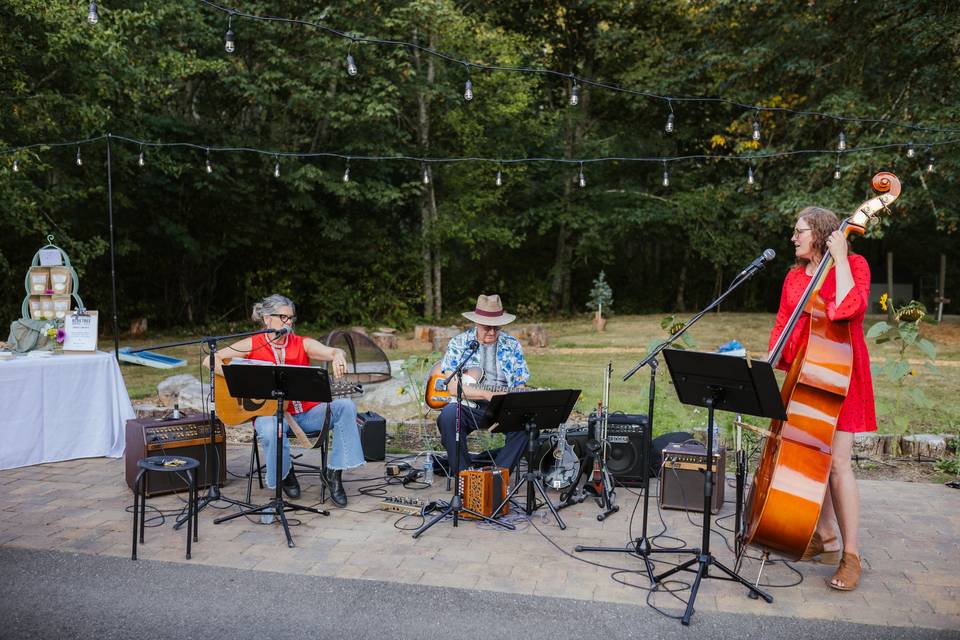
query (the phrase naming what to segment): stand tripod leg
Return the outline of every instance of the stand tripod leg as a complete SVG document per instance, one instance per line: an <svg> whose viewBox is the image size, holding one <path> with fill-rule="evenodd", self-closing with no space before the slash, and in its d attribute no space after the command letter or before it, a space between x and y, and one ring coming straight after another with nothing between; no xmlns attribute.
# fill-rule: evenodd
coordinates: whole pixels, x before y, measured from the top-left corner
<svg viewBox="0 0 960 640"><path fill-rule="evenodd" d="M544 487L540 478L536 478L532 483L544 502L555 518L561 531L566 529L566 525L559 514L557 509L547 495ZM528 496L529 494L529 488L528 490Z"/></svg>

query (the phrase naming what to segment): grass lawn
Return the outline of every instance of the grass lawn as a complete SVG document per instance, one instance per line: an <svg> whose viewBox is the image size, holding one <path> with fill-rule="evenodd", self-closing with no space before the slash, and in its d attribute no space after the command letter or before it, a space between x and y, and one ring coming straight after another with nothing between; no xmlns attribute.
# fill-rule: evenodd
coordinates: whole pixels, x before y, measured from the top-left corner
<svg viewBox="0 0 960 640"><path fill-rule="evenodd" d="M607 363L612 361L614 372L610 402L612 411L646 414L648 403L649 369L643 369L625 383L619 379L644 356L650 345L666 336L660 325L661 315L651 316L613 316L602 333L595 332L588 318L543 322L549 336L549 348L527 350L533 385L542 387L583 389L583 396L576 410L588 414L601 398L602 376ZM937 345L938 374L930 374L917 367L918 376L908 378L908 385L921 386L934 407L920 408L904 395L897 405L898 389L877 371L885 358L896 355L894 344L878 345L868 342L875 369L874 379L881 433L903 433L893 423L893 415L909 415L906 433L956 433L960 427L960 319L952 318L939 325L923 324L921 334ZM752 353L762 357L766 353L769 333L773 323L773 314L723 313L708 314L689 332L699 350L714 351L718 345L736 338ZM207 373L200 368L201 356L199 346L173 348L163 352L187 360L189 365L179 369L163 370L125 364L121 368L131 399L156 398L156 384L170 376L187 372L205 380ZM656 433L688 429L705 424L705 410L683 406L677 401L663 360L657 380ZM398 349L387 354L393 360L413 355L429 355L430 345L413 341L409 332L401 338ZM139 341L121 340L121 346L146 346L166 341L175 342L190 337L166 335ZM308 326L299 328L300 334L322 336L328 330ZM882 319L880 315L867 318L866 327ZM412 407L407 415L417 414Z"/></svg>

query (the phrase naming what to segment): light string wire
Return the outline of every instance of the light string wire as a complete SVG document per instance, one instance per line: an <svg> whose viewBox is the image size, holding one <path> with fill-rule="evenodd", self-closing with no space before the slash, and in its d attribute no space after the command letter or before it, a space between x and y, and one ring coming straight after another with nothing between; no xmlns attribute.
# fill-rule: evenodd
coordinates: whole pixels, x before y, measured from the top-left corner
<svg viewBox="0 0 960 640"><path fill-rule="evenodd" d="M662 164L689 161L721 160L739 162L753 162L795 156L842 156L894 149L910 148L913 143L889 143L846 148L842 153L832 149L807 149L764 152L748 155L718 154L695 154L672 156L608 156L573 158L538 156L514 158L472 156L432 157L399 154L386 156L379 155L348 154L340 152L300 152L240 146L219 146L187 142L169 142L151 141L118 134L107 133L96 136L61 142L41 142L2 149L0 154L11 155L38 148L79 147L109 139L129 143L142 149L173 148L182 148L212 153L247 153L271 157L277 160L281 158L328 158L346 161L402 161L426 164L450 164L470 162L500 165L512 165L532 163L553 163L578 165L611 162L649 163ZM923 144L929 148L950 146L960 144L960 137Z"/></svg>
<svg viewBox="0 0 960 640"><path fill-rule="evenodd" d="M254 21L275 22L308 26L331 35L351 41L351 54L356 43L414 49L437 58L464 66L468 71L473 70L524 73L556 77L571 81L575 84L590 86L665 102L673 113L673 103L711 103L724 104L742 109L756 118L760 112L781 113L798 116L829 119L839 123L877 124L927 133L960 133L960 128L935 127L881 118L871 118L781 107L749 104L722 97L688 96L670 96L642 90L624 87L613 83L581 76L574 73L539 67L518 67L494 65L473 62L412 42L355 35L317 22L295 18L250 14L206 0L199 0L200 3L233 18L243 18Z"/></svg>

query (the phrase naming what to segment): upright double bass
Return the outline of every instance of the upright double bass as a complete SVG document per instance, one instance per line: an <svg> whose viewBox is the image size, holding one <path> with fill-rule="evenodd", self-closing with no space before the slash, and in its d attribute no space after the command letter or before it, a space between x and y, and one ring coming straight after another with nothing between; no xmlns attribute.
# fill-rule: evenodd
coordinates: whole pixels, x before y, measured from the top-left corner
<svg viewBox="0 0 960 640"><path fill-rule="evenodd" d="M848 322L828 320L825 303L818 294L833 261L828 251L823 258L796 308L770 354L769 363L776 365L795 325L804 311L810 315L808 338L791 365L781 389L781 397L787 413L787 420L774 420L771 424L747 501L743 538L743 543L779 553L789 559L799 559L806 549L815 530L827 487L831 466L833 439L841 407L848 391L852 371L853 355ZM893 173L881 172L873 177L871 184L877 195L861 204L853 214L842 222L840 228L846 236L864 233L868 224L879 216L900 195L901 183Z"/></svg>

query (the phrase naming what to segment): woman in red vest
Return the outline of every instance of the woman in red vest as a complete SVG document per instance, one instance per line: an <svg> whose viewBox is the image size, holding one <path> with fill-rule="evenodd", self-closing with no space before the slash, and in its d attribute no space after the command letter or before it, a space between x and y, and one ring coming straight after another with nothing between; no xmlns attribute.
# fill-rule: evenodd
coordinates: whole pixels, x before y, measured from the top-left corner
<svg viewBox="0 0 960 640"><path fill-rule="evenodd" d="M310 365L311 361L331 362L330 371L336 379L347 373L345 354L341 349L331 348L312 338L302 337L293 332L296 319L295 305L290 299L276 293L255 304L252 313L253 322L278 333L251 336L217 352L217 372L222 374L221 364L224 358L238 357L265 361L281 365ZM328 478L333 502L342 507L347 505L347 497L342 484L342 470L362 466L365 462L356 419L357 411L351 399L337 399L330 403L331 427L334 432L333 444L328 457ZM276 485L276 420L272 417L257 417L253 423L263 450L267 473L267 484L274 489ZM313 434L321 432L326 417L327 404L307 401L291 401L287 410L305 433ZM282 438L282 489L291 500L300 496L300 487L291 465L288 438Z"/></svg>

